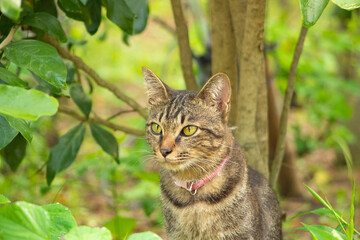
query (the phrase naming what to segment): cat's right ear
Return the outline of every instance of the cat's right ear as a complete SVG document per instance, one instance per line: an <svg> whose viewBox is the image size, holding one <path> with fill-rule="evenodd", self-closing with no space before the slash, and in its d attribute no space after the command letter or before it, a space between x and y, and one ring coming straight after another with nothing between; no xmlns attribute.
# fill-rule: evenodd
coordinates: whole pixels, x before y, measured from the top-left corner
<svg viewBox="0 0 360 240"><path fill-rule="evenodd" d="M146 67L142 67L142 71L145 81L146 86L148 90L147 93L148 97L148 101L150 105L154 105L167 101L172 98L172 92L173 90L169 87L156 76L151 70Z"/></svg>

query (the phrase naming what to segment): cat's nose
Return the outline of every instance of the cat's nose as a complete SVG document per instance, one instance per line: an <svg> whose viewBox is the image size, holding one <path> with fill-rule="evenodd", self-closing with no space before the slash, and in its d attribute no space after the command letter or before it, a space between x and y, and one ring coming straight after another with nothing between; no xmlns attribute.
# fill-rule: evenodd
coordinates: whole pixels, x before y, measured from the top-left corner
<svg viewBox="0 0 360 240"><path fill-rule="evenodd" d="M160 151L163 157L165 157L171 153L172 151L172 149L170 148L161 148Z"/></svg>

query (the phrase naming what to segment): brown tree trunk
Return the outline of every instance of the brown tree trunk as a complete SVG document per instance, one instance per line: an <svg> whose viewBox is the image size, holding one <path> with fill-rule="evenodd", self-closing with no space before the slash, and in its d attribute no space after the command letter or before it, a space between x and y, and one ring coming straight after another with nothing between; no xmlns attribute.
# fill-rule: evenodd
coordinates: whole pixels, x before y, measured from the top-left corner
<svg viewBox="0 0 360 240"><path fill-rule="evenodd" d="M237 51L239 76L240 81L239 85L237 103L237 125L236 138L241 147L245 150L249 164L268 178L269 174L268 163L268 147L267 96L265 72L265 66L263 50L264 42L264 26L265 18L266 0L260 0L242 1L230 0L230 6L235 35Z"/></svg>
<svg viewBox="0 0 360 240"><path fill-rule="evenodd" d="M212 61L211 62L212 74L220 72L226 73L229 77L231 81L231 86L232 90L231 95L231 109L230 113L229 122L230 126L235 126L236 122L237 104L236 105L237 96L238 74L237 75L236 51L235 38L231 18L229 5L229 1L217 0L211 0L210 10L211 14L211 37L212 41L211 56Z"/></svg>

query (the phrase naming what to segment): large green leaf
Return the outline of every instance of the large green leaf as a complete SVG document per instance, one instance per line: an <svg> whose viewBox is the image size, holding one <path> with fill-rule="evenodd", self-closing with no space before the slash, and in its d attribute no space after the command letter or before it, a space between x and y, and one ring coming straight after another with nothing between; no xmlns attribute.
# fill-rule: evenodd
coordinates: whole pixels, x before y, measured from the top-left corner
<svg viewBox="0 0 360 240"><path fill-rule="evenodd" d="M101 22L101 0L88 0L86 4L86 7L90 13L91 23L85 23L86 28L88 32L92 35L96 33L98 29Z"/></svg>
<svg viewBox="0 0 360 240"><path fill-rule="evenodd" d="M12 43L4 47L4 53L7 58L14 63L20 67L26 68L38 75L43 79L47 81L54 86L66 89L66 80L67 70L66 66L59 56L55 48L47 44L40 41L34 40L21 40Z"/></svg>
<svg viewBox="0 0 360 240"><path fill-rule="evenodd" d="M131 233L134 229L136 225L136 221L134 219L130 218L125 218L118 216L116 216L104 224L105 227L110 230L115 239L123 239Z"/></svg>
<svg viewBox="0 0 360 240"><path fill-rule="evenodd" d="M105 130L105 129L98 125L94 123L90 123L90 126L92 135L96 141L101 147L104 151L113 157L118 164L119 162L119 153L118 144L113 134Z"/></svg>
<svg viewBox="0 0 360 240"><path fill-rule="evenodd" d="M52 148L51 148L49 160L47 164L47 169L46 176L48 185L50 185L56 174L70 166L74 160L78 152L83 140L85 133L86 128L84 124L80 124L61 137L60 138L58 143Z"/></svg>
<svg viewBox="0 0 360 240"><path fill-rule="evenodd" d="M111 240L111 234L109 230L103 227L104 228L93 228L86 226L81 226L79 227L73 228L69 233L65 235L65 240L88 240L92 239L101 240Z"/></svg>
<svg viewBox="0 0 360 240"><path fill-rule="evenodd" d="M51 94L55 96L59 96L64 95L62 92L61 88L56 87L50 84L46 81L41 78L37 75L35 73L31 72L34 78L38 83L39 84L35 89L46 93Z"/></svg>
<svg viewBox="0 0 360 240"><path fill-rule="evenodd" d="M130 235L127 239L128 240L161 240L163 239L159 237L159 236L154 233L147 231L149 232L138 233Z"/></svg>
<svg viewBox="0 0 360 240"><path fill-rule="evenodd" d="M67 16L76 20L82 21L86 23L90 23L91 22L90 15L88 10L83 3L79 0L58 0L58 4L60 8L64 11Z"/></svg>
<svg viewBox="0 0 360 240"><path fill-rule="evenodd" d="M305 229L301 229L304 230L306 230L310 232L312 236L317 237L314 239L323 240L346 240L346 236L340 232L327 226L321 225L309 225L302 223Z"/></svg>
<svg viewBox="0 0 360 240"><path fill-rule="evenodd" d="M30 143L31 143L32 139L33 131L31 128L29 121L23 120L24 119L15 118L11 116L5 115L4 114L2 115L14 129L18 130L25 139Z"/></svg>
<svg viewBox="0 0 360 240"><path fill-rule="evenodd" d="M352 10L360 7L360 0L332 0L333 3L337 5L341 8L348 10Z"/></svg>
<svg viewBox="0 0 360 240"><path fill-rule="evenodd" d="M132 35L133 34L134 14L130 8L127 4L125 0L105 0L107 11L107 17L124 31L128 34Z"/></svg>
<svg viewBox="0 0 360 240"><path fill-rule="evenodd" d="M51 223L49 231L51 237L58 237L63 235L68 232L73 228L77 226L77 224L70 210L66 207L58 203L54 204L44 205L41 207L43 208L49 213L50 217Z"/></svg>
<svg viewBox="0 0 360 240"><path fill-rule="evenodd" d="M4 196L5 195L0 194L0 204L6 204L11 202L9 199Z"/></svg>
<svg viewBox="0 0 360 240"><path fill-rule="evenodd" d="M3 158L13 171L15 172L23 159L25 157L27 142L25 138L20 134L18 134L9 145L7 145L2 153Z"/></svg>
<svg viewBox="0 0 360 240"><path fill-rule="evenodd" d="M28 15L25 16L22 21L22 25L26 25L34 27L39 29L53 36L62 42L66 42L67 38L63 29L60 23L57 18L50 14L45 12L35 12L35 13Z"/></svg>
<svg viewBox="0 0 360 240"><path fill-rule="evenodd" d="M9 144L15 137L18 133L18 131L11 127L11 126L8 122L4 117L0 115L0 150Z"/></svg>
<svg viewBox="0 0 360 240"><path fill-rule="evenodd" d="M15 86L26 88L27 86L26 82L25 82L22 80L17 76L13 73L4 68L1 68L0 66L0 80L4 81L5 82L10 85Z"/></svg>
<svg viewBox="0 0 360 240"><path fill-rule="evenodd" d="M0 210L0 238L4 240L17 240L21 239L32 240L46 240L50 239L48 234L49 230L50 218L48 212L41 207L36 205L24 202L17 202L7 206L2 207Z"/></svg>
<svg viewBox="0 0 360 240"><path fill-rule="evenodd" d="M14 24L9 18L4 15L0 15L0 42L2 42L8 35L12 28Z"/></svg>
<svg viewBox="0 0 360 240"><path fill-rule="evenodd" d="M0 3L0 9L3 14L8 17L14 20L16 20L19 18L21 10L21 0L1 0Z"/></svg>
<svg viewBox="0 0 360 240"><path fill-rule="evenodd" d="M130 7L131 11L135 14L133 28L133 34L137 34L141 32L145 29L147 22L147 21L149 14L149 9L148 0L139 0L135 1L131 0L125 0L128 6Z"/></svg>
<svg viewBox="0 0 360 240"><path fill-rule="evenodd" d="M51 97L44 93L33 89L27 90L22 88L5 85L0 85L0 113L12 116L18 118L29 120L37 120L41 116L49 116L53 115L57 112L58 104L57 100L55 98Z"/></svg>
<svg viewBox="0 0 360 240"><path fill-rule="evenodd" d="M302 15L302 22L303 26L308 27L310 27L314 25L317 21L321 15L323 11L327 5L329 1L330 0L300 0L300 7Z"/></svg>
<svg viewBox="0 0 360 240"><path fill-rule="evenodd" d="M91 111L92 106L92 102L90 98L87 96L83 90L82 86L79 84L72 84L70 87L70 95L74 101L87 118L88 118Z"/></svg>
<svg viewBox="0 0 360 240"><path fill-rule="evenodd" d="M35 0L34 7L34 11L37 12L46 12L56 17L58 16L57 12L57 8L55 4L54 0Z"/></svg>

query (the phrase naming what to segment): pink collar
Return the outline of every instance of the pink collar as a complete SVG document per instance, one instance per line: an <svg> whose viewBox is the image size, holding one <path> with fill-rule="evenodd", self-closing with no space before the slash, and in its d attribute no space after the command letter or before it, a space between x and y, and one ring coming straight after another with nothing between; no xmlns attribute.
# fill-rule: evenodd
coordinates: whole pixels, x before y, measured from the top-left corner
<svg viewBox="0 0 360 240"><path fill-rule="evenodd" d="M223 167L228 158L228 156L226 156L223 160L220 165L210 176L206 178L195 182L189 181L182 181L177 179L173 177L174 183L178 186L183 188L190 192L190 193L194 195L197 193L197 189L198 189L203 186L208 182L214 178L220 171Z"/></svg>

